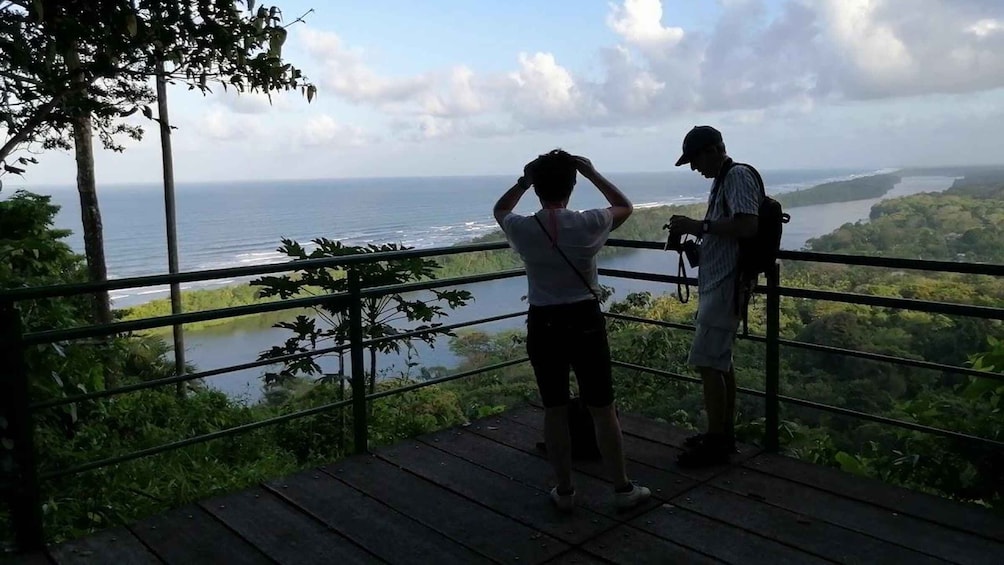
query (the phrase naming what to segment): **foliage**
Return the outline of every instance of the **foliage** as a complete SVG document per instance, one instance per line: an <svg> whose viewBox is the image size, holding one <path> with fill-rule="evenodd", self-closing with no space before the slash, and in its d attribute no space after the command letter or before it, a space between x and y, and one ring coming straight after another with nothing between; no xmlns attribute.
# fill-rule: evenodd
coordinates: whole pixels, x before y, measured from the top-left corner
<svg viewBox="0 0 1004 565"><path fill-rule="evenodd" d="M122 150L113 138L122 132L138 139L143 130L120 121L139 110L149 119L153 114L145 106L152 98L147 79L157 74L159 64L167 64L167 78L208 93L214 83L243 92L300 89L311 100L316 89L305 80L300 70L282 61L282 46L288 33L278 7L259 6L256 11L253 0L145 0L139 3L127 0L35 0L5 2L0 9L0 89L6 94L0 101L0 120L9 138L0 150L0 160L4 161L17 149L33 146L70 148L66 133L74 116L93 116L105 147ZM20 173L23 169L6 162L7 172Z"/></svg>
<svg viewBox="0 0 1004 565"><path fill-rule="evenodd" d="M877 198L885 194L901 181L901 176L894 174L880 174L856 178L848 180L824 183L810 188L778 195L776 199L785 207L788 208L836 202L844 202Z"/></svg>
<svg viewBox="0 0 1004 565"><path fill-rule="evenodd" d="M362 338L368 340L397 336L405 332L398 323L419 324L406 329L410 331L431 330L443 324L434 321L449 315L446 310L464 306L472 297L469 291L430 289L431 298L425 299L395 291L381 296L367 296L362 299ZM259 359L271 359L314 350L321 344L341 345L347 343L350 336L349 305L347 301L333 300L312 308L316 317L299 315L293 321L276 323L276 327L290 330L293 334L284 343L261 353ZM350 292L349 279L340 273L346 269L310 268L279 276L265 276L250 283L261 288L259 294L263 297L293 298L307 294L333 295ZM376 261L356 264L349 267L358 274L361 288L392 286L435 278L437 262L421 258L406 258L394 261ZM317 247L309 253L296 241L285 239L278 250L295 260L330 258L385 252L405 251L409 248L395 244L359 246L346 246L339 242L320 237L312 242ZM416 339L434 346L437 333L430 333L381 341L369 345L369 389L374 392L378 369L376 362L378 352L400 352L402 347L411 349ZM297 377L321 375L323 371L314 357L303 357L290 361L284 361L281 371L265 373L265 386L273 386ZM343 367L340 356L339 374Z"/></svg>

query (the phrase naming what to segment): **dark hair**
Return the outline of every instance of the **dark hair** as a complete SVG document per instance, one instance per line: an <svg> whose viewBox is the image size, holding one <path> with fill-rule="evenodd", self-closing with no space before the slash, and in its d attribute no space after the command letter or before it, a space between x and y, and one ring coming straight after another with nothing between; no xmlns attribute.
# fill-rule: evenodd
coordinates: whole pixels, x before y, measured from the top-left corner
<svg viewBox="0 0 1004 565"><path fill-rule="evenodd" d="M575 158L564 150L556 149L540 156L529 165L528 169L532 179L535 192L541 200L548 202L559 202L569 198L576 181L577 168Z"/></svg>

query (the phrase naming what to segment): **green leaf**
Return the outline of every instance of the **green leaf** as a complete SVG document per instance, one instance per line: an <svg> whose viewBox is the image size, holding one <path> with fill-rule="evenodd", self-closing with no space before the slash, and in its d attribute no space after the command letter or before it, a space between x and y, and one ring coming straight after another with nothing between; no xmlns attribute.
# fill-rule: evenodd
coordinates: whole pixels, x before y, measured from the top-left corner
<svg viewBox="0 0 1004 565"><path fill-rule="evenodd" d="M845 452L840 451L834 456L835 460L839 463L841 468L843 471L862 476L866 474L863 466L857 458Z"/></svg>
<svg viewBox="0 0 1004 565"><path fill-rule="evenodd" d="M33 0L32 4L35 15L38 20L42 20L44 17L43 4L42 0Z"/></svg>
<svg viewBox="0 0 1004 565"><path fill-rule="evenodd" d="M316 93L316 89L317 88L312 85L311 85L307 87L306 96L309 104L312 100Z"/></svg>

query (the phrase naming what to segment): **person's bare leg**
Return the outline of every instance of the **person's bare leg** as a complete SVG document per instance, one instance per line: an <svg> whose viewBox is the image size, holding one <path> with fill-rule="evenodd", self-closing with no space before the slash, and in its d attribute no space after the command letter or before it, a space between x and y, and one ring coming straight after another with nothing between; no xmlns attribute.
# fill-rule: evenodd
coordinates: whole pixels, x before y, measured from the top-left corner
<svg viewBox="0 0 1004 565"><path fill-rule="evenodd" d="M589 407L594 423L598 447L608 470L608 476L616 488L626 487L630 482L627 475L623 447L623 441L621 428L614 404L603 407Z"/></svg>
<svg viewBox="0 0 1004 565"><path fill-rule="evenodd" d="M700 367L699 370L701 374L703 385L708 427L708 433L713 434L726 434L727 387L725 373L708 367Z"/></svg>
<svg viewBox="0 0 1004 565"><path fill-rule="evenodd" d="M734 438L735 434L736 404L736 392L737 388L734 364L732 365L727 373L724 373L726 393L725 412L725 432L730 438Z"/></svg>
<svg viewBox="0 0 1004 565"><path fill-rule="evenodd" d="M563 492L572 490L571 469L571 443L568 422L568 405L545 408L545 438L548 457L554 469L558 482L558 489Z"/></svg>

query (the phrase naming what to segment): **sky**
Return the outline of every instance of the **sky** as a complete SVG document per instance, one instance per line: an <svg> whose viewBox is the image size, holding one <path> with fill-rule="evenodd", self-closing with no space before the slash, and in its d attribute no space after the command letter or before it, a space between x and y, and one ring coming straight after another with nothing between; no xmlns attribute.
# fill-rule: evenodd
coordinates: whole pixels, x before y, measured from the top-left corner
<svg viewBox="0 0 1004 565"><path fill-rule="evenodd" d="M664 171L672 169L685 134L693 125L710 124L722 130L730 155L764 169L856 168L1003 163L1001 127L1004 122L1004 0L439 0L423 3L406 0L272 0L289 23L305 13L304 22L292 24L282 54L318 87L311 103L298 93L236 95L218 90L206 96L177 86L169 91L176 177L181 182L230 180L519 174L526 161L557 146L589 157L602 172ZM157 128L148 127L147 137L120 154L102 151L96 156L98 185L160 182L161 160ZM73 184L76 170L70 153L55 151L42 154L23 180L27 184Z"/></svg>

